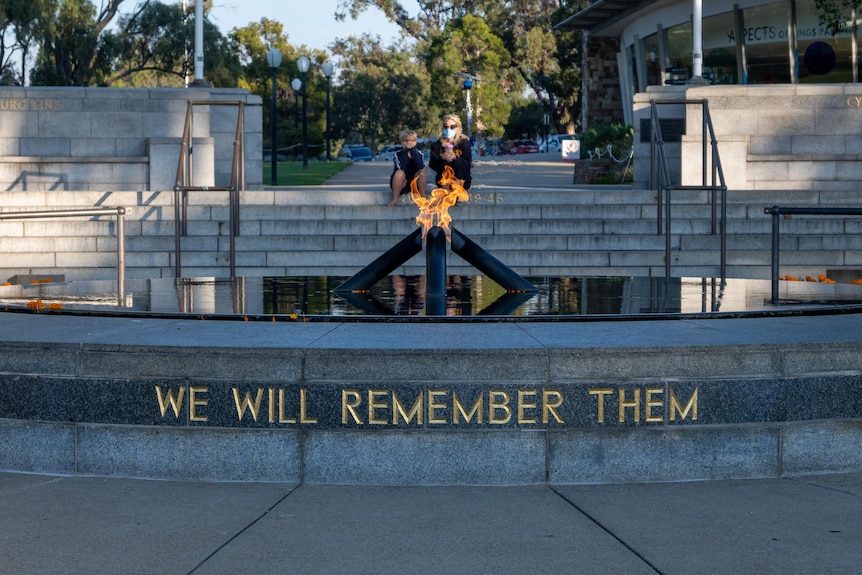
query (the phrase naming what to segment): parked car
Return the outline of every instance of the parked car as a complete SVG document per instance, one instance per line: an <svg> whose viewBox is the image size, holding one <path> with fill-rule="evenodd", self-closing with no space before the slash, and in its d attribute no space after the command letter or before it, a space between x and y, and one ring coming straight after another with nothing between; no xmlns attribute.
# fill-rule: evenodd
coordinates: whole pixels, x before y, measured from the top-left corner
<svg viewBox="0 0 862 575"><path fill-rule="evenodd" d="M338 156L338 160L355 161L353 162L364 161L373 161L373 156L371 150L365 146L346 146L348 147L343 147Z"/></svg>
<svg viewBox="0 0 862 575"><path fill-rule="evenodd" d="M389 146L384 146L373 159L377 160L386 161L392 162L395 154L401 147L400 145L391 145Z"/></svg>
<svg viewBox="0 0 862 575"><path fill-rule="evenodd" d="M538 143L532 140L527 140L523 139L521 140L516 140L510 148L510 153L515 154L519 154L538 153L541 151Z"/></svg>
<svg viewBox="0 0 862 575"><path fill-rule="evenodd" d="M541 144L541 152L559 152L563 146L563 141L579 139L577 136L568 134L559 134L555 135L552 135L548 137L547 141Z"/></svg>

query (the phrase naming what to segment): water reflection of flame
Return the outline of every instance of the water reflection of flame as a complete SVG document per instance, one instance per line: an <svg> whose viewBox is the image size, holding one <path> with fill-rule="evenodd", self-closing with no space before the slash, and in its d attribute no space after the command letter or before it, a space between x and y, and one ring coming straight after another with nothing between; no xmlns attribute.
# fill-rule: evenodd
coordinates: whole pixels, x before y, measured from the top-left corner
<svg viewBox="0 0 862 575"><path fill-rule="evenodd" d="M442 187L432 190L430 198L426 198L421 195L417 187L417 178L411 182L411 199L419 208L419 214L416 218L416 222L422 227L422 234L423 240L429 229L434 226L435 216L437 221L436 225L444 230L447 240L451 241L451 231L449 225L452 219L448 212L449 208L455 205L457 201L465 202L469 200L469 195L463 187L463 181L454 177L454 170L449 166L445 166L440 183Z"/></svg>

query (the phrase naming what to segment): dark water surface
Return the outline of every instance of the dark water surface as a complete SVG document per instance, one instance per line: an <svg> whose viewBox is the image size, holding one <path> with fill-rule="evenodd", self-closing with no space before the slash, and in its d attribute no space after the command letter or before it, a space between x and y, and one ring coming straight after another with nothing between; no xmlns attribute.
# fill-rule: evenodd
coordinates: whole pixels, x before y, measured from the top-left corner
<svg viewBox="0 0 862 575"><path fill-rule="evenodd" d="M364 293L334 292L345 277L310 276L306 277L200 278L131 280L126 282L125 296L120 306L115 281L88 281L0 287L0 305L7 310L37 309L48 313L139 314L178 316L270 317L277 316L357 318L385 317L390 319L425 316L425 276L388 276ZM700 314L781 313L862 306L862 285L779 281L779 301L771 302L771 283L767 280L695 278L595 277L527 277L538 289L537 293L508 293L490 279L482 276L448 276L445 313L435 315L484 317L580 319L619 316L629 317Z"/></svg>

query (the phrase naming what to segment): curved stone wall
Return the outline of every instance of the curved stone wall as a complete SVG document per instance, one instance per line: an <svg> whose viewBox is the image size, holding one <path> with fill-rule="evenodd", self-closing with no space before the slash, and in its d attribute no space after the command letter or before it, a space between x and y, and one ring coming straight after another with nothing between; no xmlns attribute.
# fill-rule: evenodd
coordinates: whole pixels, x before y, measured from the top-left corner
<svg viewBox="0 0 862 575"><path fill-rule="evenodd" d="M43 473L178 479L366 484L576 484L762 477L862 470L862 343L862 314L671 321L454 323L430 324L211 321L84 317L4 313L0 355L0 469Z"/></svg>

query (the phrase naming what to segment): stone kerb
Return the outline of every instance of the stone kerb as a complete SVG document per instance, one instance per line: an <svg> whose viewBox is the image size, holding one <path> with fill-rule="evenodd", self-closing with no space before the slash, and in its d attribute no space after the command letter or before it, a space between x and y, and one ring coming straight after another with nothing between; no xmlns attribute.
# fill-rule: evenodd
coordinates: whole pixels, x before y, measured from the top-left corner
<svg viewBox="0 0 862 575"><path fill-rule="evenodd" d="M0 427L0 468L10 470L151 478L393 484L480 484L591 483L761 477L862 469L860 354L856 343L682 345L665 347L562 348L544 345L582 332L599 333L587 326L394 326L365 325L216 323L143 324L137 344L126 344L110 319L102 328L119 336L117 343L8 342L0 345ZM678 327L666 322L625 331L669 337ZM164 344L164 326L183 335L192 346ZM454 341L469 341L470 335L501 346L470 345L458 350ZM43 330L55 322L49 317L39 323Z"/></svg>
<svg viewBox="0 0 862 575"><path fill-rule="evenodd" d="M173 189L188 100L241 100L246 103L245 140L246 158L253 161L245 169L248 187L259 187L261 177L259 153L262 149L261 99L243 90L129 89L86 88L0 87L0 189L9 191L22 190L62 190ZM228 185L237 123L236 113L212 112L210 107L196 106L192 134L205 143L198 151L197 177L206 184ZM175 141L176 151L171 158L165 148L169 140ZM219 172L217 166L229 167L226 174ZM206 144L207 139L213 139L214 145Z"/></svg>

